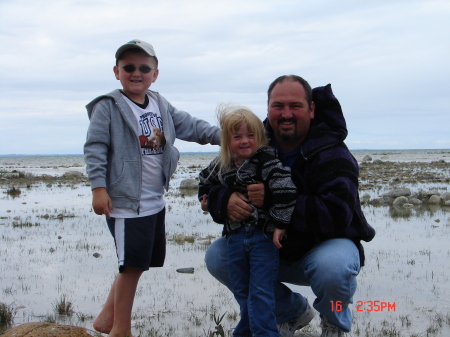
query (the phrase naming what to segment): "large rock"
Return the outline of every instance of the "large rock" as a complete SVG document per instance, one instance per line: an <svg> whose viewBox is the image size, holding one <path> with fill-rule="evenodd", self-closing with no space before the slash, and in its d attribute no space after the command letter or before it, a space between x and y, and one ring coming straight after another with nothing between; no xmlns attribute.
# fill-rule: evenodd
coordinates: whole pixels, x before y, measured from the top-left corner
<svg viewBox="0 0 450 337"><path fill-rule="evenodd" d="M367 162L372 161L372 157L370 155L366 155L362 160L363 162Z"/></svg>
<svg viewBox="0 0 450 337"><path fill-rule="evenodd" d="M101 337L102 335L100 333L80 327L67 325L63 325L45 322L33 322L31 323L25 323L5 332L1 337L93 337L91 336Z"/></svg>
<svg viewBox="0 0 450 337"><path fill-rule="evenodd" d="M393 201L393 205L402 205L406 203L408 203L408 198L404 196L400 196L398 197Z"/></svg>
<svg viewBox="0 0 450 337"><path fill-rule="evenodd" d="M384 197L388 197L394 199L401 196L405 196L407 197L411 195L411 190L408 188L399 188L390 191L382 196Z"/></svg>
<svg viewBox="0 0 450 337"><path fill-rule="evenodd" d="M181 181L179 189L193 189L197 190L198 188L198 182L194 179L189 178Z"/></svg>
<svg viewBox="0 0 450 337"><path fill-rule="evenodd" d="M450 192L445 192L440 195L441 198L444 202L450 200Z"/></svg>
<svg viewBox="0 0 450 337"><path fill-rule="evenodd" d="M428 203L431 204L440 204L441 200L441 197L438 195L433 195L428 199Z"/></svg>

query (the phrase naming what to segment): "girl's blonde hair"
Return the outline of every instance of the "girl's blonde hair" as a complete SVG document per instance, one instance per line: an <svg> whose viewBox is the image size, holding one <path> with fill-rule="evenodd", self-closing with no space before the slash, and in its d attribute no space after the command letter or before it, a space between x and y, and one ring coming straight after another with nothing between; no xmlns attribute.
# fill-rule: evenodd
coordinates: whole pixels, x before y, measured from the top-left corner
<svg viewBox="0 0 450 337"><path fill-rule="evenodd" d="M266 138L264 126L262 122L251 110L246 107L232 104L220 104L217 109L217 117L221 131L221 144L218 159L219 172L223 173L229 170L232 166L234 157L230 145L232 134L237 132L244 122L246 124L249 131L255 135L255 142L258 148L267 146L268 142L267 138Z"/></svg>

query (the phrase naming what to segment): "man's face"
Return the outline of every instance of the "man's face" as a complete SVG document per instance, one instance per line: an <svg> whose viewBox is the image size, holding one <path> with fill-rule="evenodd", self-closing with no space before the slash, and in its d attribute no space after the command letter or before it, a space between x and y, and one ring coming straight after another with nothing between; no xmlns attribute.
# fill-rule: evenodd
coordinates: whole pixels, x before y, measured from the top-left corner
<svg viewBox="0 0 450 337"><path fill-rule="evenodd" d="M305 91L302 85L296 81L287 80L276 84L271 93L268 105L268 112L267 116L270 124L274 131L274 136L277 143L282 146L287 145L298 146L306 136L310 126L310 122L314 117L314 103L312 102L310 107L308 104Z"/></svg>

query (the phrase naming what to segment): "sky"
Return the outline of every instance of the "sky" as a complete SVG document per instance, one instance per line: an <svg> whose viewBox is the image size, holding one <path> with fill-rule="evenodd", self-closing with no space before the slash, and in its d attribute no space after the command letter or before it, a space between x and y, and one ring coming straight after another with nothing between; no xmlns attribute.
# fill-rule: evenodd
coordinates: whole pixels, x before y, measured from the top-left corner
<svg viewBox="0 0 450 337"><path fill-rule="evenodd" d="M216 0L164 1L142 0L0 0L0 154L82 154L89 121L85 107L93 98L121 87L113 75L114 54L121 45L135 38L149 42L153 45L159 60L159 78L150 88L159 92L176 107L216 125L215 110L219 103L231 102L247 106L263 120L267 113L267 87L279 75L293 74L302 76L314 87L330 84L343 109L349 133L346 143L351 150L368 149L450 149L450 42L450 2L446 0L384 0L370 1L348 0L333 1L329 0ZM176 140L180 152L217 151L217 146L195 144Z"/></svg>

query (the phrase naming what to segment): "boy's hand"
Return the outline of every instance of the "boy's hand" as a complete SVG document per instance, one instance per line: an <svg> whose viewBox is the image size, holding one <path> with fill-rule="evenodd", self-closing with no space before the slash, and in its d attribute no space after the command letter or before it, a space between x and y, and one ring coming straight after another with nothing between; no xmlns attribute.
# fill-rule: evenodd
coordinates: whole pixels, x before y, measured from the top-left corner
<svg viewBox="0 0 450 337"><path fill-rule="evenodd" d="M208 195L204 194L202 199L201 202L201 209L206 212L208 212L207 201L207 196Z"/></svg>
<svg viewBox="0 0 450 337"><path fill-rule="evenodd" d="M282 247L281 243L279 242L283 240L283 238L285 231L284 229L280 229L276 228L273 234L273 241L275 245L278 249Z"/></svg>
<svg viewBox="0 0 450 337"><path fill-rule="evenodd" d="M112 205L111 200L105 188L96 188L92 190L93 195L92 206L95 213L99 215L105 214L108 219L110 218L110 213L112 210Z"/></svg>
<svg viewBox="0 0 450 337"><path fill-rule="evenodd" d="M264 202L264 184L263 183L259 183L255 184L247 185L248 197L252 205L256 207L260 208L263 206Z"/></svg>
<svg viewBox="0 0 450 337"><path fill-rule="evenodd" d="M244 220L248 218L251 214L253 210L248 204L249 200L242 194L238 192L233 192L230 197L228 203L227 208L227 212L228 216L232 221L239 222Z"/></svg>

